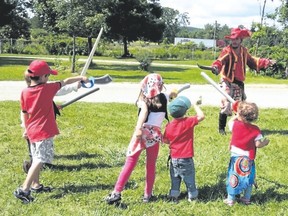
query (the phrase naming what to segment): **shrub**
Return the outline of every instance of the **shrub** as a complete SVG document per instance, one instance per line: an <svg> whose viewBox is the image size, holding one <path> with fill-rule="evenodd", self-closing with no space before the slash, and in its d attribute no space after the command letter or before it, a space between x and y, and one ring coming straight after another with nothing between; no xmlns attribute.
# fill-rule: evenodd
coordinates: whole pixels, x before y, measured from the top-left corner
<svg viewBox="0 0 288 216"><path fill-rule="evenodd" d="M136 60L140 63L139 68L141 70L146 71L148 72L150 68L152 61L151 56L151 52L147 50L142 50L138 51L135 55Z"/></svg>

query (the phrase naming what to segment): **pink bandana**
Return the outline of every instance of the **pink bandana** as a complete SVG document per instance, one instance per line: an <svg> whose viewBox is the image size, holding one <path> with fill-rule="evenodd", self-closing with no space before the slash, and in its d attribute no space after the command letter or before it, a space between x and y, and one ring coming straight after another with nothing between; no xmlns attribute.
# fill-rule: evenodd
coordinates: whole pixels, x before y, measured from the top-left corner
<svg viewBox="0 0 288 216"><path fill-rule="evenodd" d="M144 95L148 98L152 98L161 93L161 88L163 84L162 78L159 74L154 73L147 75L141 82L141 90L142 90Z"/></svg>

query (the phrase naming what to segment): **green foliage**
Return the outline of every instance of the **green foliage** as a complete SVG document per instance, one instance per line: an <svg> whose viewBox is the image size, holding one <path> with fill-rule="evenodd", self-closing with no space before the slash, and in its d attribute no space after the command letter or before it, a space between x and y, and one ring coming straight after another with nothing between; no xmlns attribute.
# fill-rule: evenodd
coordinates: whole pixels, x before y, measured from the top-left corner
<svg viewBox="0 0 288 216"><path fill-rule="evenodd" d="M136 60L140 63L139 68L141 70L148 72L150 70L151 62L152 64L151 53L148 51L150 50L142 50L138 52L135 56Z"/></svg>
<svg viewBox="0 0 288 216"><path fill-rule="evenodd" d="M0 202L2 215L101 215L213 215L217 216L228 215L264 215L286 215L288 208L288 182L286 172L287 168L286 161L287 156L288 128L286 121L288 117L286 109L260 109L260 119L256 123L262 130L263 134L272 141L266 148L258 149L256 161L258 189L253 188L252 195L252 206L245 206L240 204L230 207L223 204L223 200L226 196L225 179L230 155L228 149L230 134L223 136L219 135L217 129L217 114L220 110L216 107L202 107L206 118L195 129L195 156L196 182L199 193L199 200L188 203L185 185L181 185L181 199L177 205L165 201L165 196L170 190L170 177L166 165L168 150L167 145L161 145L157 165L155 186L153 191L158 200L144 205L141 200L145 184L145 151L141 155L139 161L122 194L124 202L129 208L123 209L105 203L104 198L111 192L124 163L126 150L137 120L137 108L131 104L105 103L88 103L78 102L64 109L57 120L61 134L55 138L55 152L54 169L42 170L40 178L41 183L54 187L52 193L33 194L36 198L35 202L25 206L11 194L18 186L22 184L26 176L22 170L22 163L24 159L28 159L28 152L25 140L21 137L22 133L19 118L19 102L4 101L0 103L0 116L5 116L0 123L0 136L1 172L0 185L1 197ZM194 115L195 111L191 108L187 114Z"/></svg>
<svg viewBox="0 0 288 216"><path fill-rule="evenodd" d="M45 47L39 44L35 43L30 43L32 44L27 44L24 48L21 53L25 54L38 55L47 55L49 54L47 50L46 51Z"/></svg>
<svg viewBox="0 0 288 216"><path fill-rule="evenodd" d="M273 46L261 46L258 50L259 56L266 56L271 59L276 60L276 64L272 67L270 67L265 70L261 71L261 75L262 74L266 76L270 76L275 78L286 79L288 78L287 70L288 66L288 57L287 48L283 47Z"/></svg>

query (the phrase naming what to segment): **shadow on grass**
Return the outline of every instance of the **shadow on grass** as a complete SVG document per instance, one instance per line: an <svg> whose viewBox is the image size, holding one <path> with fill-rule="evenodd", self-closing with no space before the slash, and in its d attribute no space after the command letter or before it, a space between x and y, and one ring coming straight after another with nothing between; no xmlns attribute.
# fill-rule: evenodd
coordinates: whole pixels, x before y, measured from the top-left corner
<svg viewBox="0 0 288 216"><path fill-rule="evenodd" d="M103 71L107 70L110 71L112 70L121 72L122 71L126 72L128 70L136 71L140 71L139 67L138 65L120 64L115 63L112 65L101 65L101 63L97 63L95 66L91 67L93 70L99 70ZM158 72L156 73L163 72L168 72L166 73L173 72L177 72L181 73L187 70L187 68L176 67L162 66L151 66L151 71Z"/></svg>
<svg viewBox="0 0 288 216"><path fill-rule="evenodd" d="M214 201L220 198L222 199L222 198L226 196L227 192L226 191L226 178L227 174L226 173L222 173L217 177L218 181L217 184L213 185L206 185L198 189L199 193L198 200L201 201L205 202Z"/></svg>
<svg viewBox="0 0 288 216"><path fill-rule="evenodd" d="M266 135L276 134L283 135L288 135L288 130L268 130L264 129L263 131L262 129L262 133Z"/></svg>
<svg viewBox="0 0 288 216"><path fill-rule="evenodd" d="M77 186L73 185L67 185L63 187L53 189L53 190L57 190L57 194L52 195L50 198L59 199L60 199L66 195L70 194L81 193L89 193L96 190L106 190L111 189L111 186L109 185L102 184L99 184L95 185L81 185Z"/></svg>
<svg viewBox="0 0 288 216"><path fill-rule="evenodd" d="M76 160L80 160L84 158L95 158L100 156L102 155L96 154L90 154L86 152L79 152L79 153L71 155L55 155L54 158L57 159L63 159Z"/></svg>
<svg viewBox="0 0 288 216"><path fill-rule="evenodd" d="M25 58L21 58L7 57L0 57L0 66L5 66L5 65L9 66L14 65L20 65L27 66L34 60L36 59L34 58L28 58L30 57ZM53 65L53 60L45 60L50 64L48 65L53 66L54 64ZM38 58L41 59L41 57Z"/></svg>
<svg viewBox="0 0 288 216"><path fill-rule="evenodd" d="M82 163L84 164L74 165L60 165L56 164L50 165L49 166L47 169L55 170L60 171L81 171L83 169L97 169L110 168L113 166L104 163L100 163L96 164L92 163Z"/></svg>
<svg viewBox="0 0 288 216"><path fill-rule="evenodd" d="M279 193L278 190L286 190L287 192L288 186L286 185L280 184L280 183L263 178L261 178L268 182L274 185L270 187L266 190L267 191L261 193L256 190L253 189L251 201L261 205L271 201L271 200L275 200L276 202L280 202L284 201L288 199L288 193ZM220 199L224 199L227 195L226 188L226 173L223 173L218 176L218 183L214 185L210 186L206 186L198 188L199 193L198 200L198 201L203 202L215 201L216 200L220 198ZM187 196L187 192L182 192L179 197L179 200L185 199L189 198ZM167 199L167 195L160 195L159 198L164 200ZM240 195L235 196L239 198Z"/></svg>
<svg viewBox="0 0 288 216"><path fill-rule="evenodd" d="M274 185L270 186L264 193L256 193L254 196L252 193L252 199L256 202L260 204L263 204L271 200L274 200L278 202L284 201L288 199L288 193L279 193L278 190L282 190L283 192L283 189L287 191L288 187L287 185L284 185L272 180L269 180L265 178L262 177L260 178Z"/></svg>
<svg viewBox="0 0 288 216"><path fill-rule="evenodd" d="M218 181L218 183L214 185L206 185L199 188L197 188L199 193L198 197L198 201L203 202L215 201L216 200L220 198L222 199L225 195L226 197L226 184L225 186L226 173L222 173L217 177ZM188 195L186 190L185 192L181 192L178 198L180 200L188 199ZM167 195L159 195L158 198L164 200L168 200ZM182 184L184 183L182 180Z"/></svg>

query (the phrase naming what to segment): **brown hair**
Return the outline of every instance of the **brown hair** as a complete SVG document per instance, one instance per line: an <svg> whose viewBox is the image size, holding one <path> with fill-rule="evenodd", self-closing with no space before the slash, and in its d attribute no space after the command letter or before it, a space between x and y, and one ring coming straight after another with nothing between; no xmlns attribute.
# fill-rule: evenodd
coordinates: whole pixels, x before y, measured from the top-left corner
<svg viewBox="0 0 288 216"><path fill-rule="evenodd" d="M141 89L138 97L135 103L136 107L137 105L137 104L140 98L142 98L142 99L147 105L148 106L152 105L152 106L160 108L162 105L160 101L160 99L159 95L156 95L156 96L152 98L148 98L144 95L142 90Z"/></svg>
<svg viewBox="0 0 288 216"><path fill-rule="evenodd" d="M258 109L257 105L255 103L251 103L243 101L241 101L238 106L238 110L237 108L238 114L243 120L248 122L252 122L258 119L259 110Z"/></svg>

